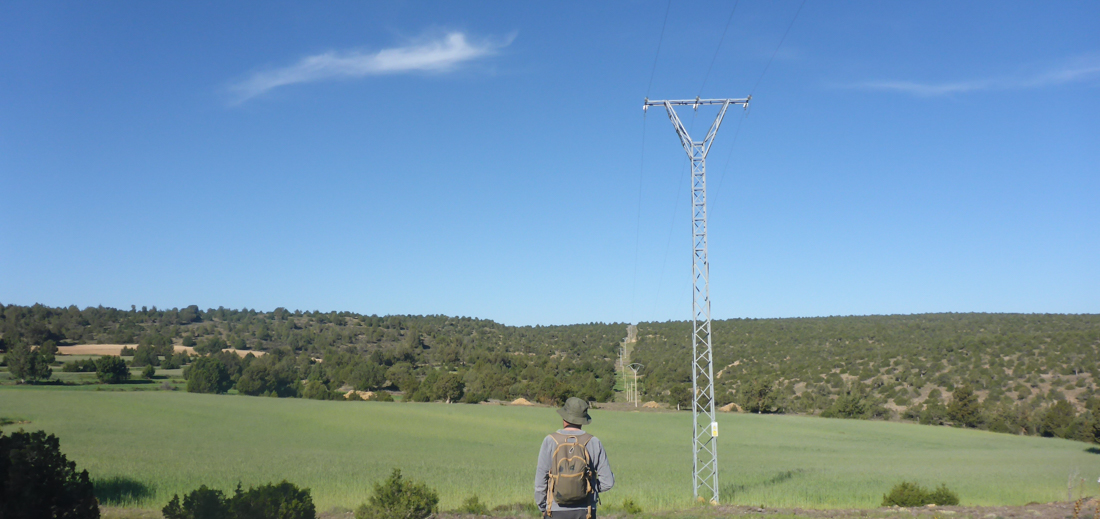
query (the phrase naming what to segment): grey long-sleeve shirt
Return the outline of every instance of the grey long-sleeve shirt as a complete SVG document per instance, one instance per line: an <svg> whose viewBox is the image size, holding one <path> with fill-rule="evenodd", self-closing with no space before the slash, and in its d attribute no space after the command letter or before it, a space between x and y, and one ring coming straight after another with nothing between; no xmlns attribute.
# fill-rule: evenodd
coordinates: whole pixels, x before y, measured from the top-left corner
<svg viewBox="0 0 1100 519"><path fill-rule="evenodd" d="M586 446L592 470L597 476L596 491L593 495L591 505L594 509L596 505L597 494L611 489L614 484L614 475L609 464L606 453L599 439L593 436ZM552 437L548 435L543 442L539 454L534 481L534 492L535 502L541 512L545 512L547 497L546 493L547 489L551 459L556 443ZM556 501L552 503L551 511L584 509L588 507L562 507ZM566 435L578 435L584 432L574 429L560 429L558 433Z"/></svg>

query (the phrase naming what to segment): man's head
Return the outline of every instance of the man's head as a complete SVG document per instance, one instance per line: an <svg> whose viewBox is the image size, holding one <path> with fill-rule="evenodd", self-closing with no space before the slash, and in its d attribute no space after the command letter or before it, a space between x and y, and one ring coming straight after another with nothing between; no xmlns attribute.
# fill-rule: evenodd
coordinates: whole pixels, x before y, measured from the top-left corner
<svg viewBox="0 0 1100 519"><path fill-rule="evenodd" d="M587 425L591 422L591 418L588 413L589 405L585 400L571 396L565 403L563 407L557 410L558 414L561 416L567 427L571 425L579 428L583 425Z"/></svg>

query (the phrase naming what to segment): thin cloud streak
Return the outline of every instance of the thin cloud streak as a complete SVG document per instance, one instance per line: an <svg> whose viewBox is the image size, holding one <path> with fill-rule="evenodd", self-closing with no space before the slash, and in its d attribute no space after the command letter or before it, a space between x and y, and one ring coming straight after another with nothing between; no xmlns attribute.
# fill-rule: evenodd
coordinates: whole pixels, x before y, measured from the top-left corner
<svg viewBox="0 0 1100 519"><path fill-rule="evenodd" d="M229 87L236 95L236 103L240 103L279 87L288 85L334 79L417 72L447 72L473 60L495 54L500 49L510 44L514 36L509 37L503 41L471 43L462 32L452 32L437 40L401 47L390 48L371 53L359 51L331 51L304 58L291 66L257 72L247 79Z"/></svg>
<svg viewBox="0 0 1100 519"><path fill-rule="evenodd" d="M1026 77L1013 77L991 78L954 82L934 83L924 83L909 81L875 81L852 84L846 87L859 89L900 92L923 97L938 96L990 90L1015 90L1039 88L1089 80L1100 76L1100 61L1092 60L1087 63L1082 63Z"/></svg>

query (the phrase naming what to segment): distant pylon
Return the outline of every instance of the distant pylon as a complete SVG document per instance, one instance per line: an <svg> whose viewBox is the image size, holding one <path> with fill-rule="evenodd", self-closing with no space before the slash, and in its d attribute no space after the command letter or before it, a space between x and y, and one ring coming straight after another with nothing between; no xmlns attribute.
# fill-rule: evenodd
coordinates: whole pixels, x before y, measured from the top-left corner
<svg viewBox="0 0 1100 519"><path fill-rule="evenodd" d="M707 257L707 229L705 160L716 133L730 104L746 106L752 96L742 99L704 99L651 101L646 97L643 108L647 110L649 106L664 106L684 149L691 160L692 180L693 292L692 332L693 450L693 490L695 498L708 500L713 504L718 504L719 498L717 445L718 427L715 414L711 325L711 312L709 294L709 263ZM700 105L720 105L719 111L705 138L701 141L693 141L675 111L674 106L692 106L696 111Z"/></svg>

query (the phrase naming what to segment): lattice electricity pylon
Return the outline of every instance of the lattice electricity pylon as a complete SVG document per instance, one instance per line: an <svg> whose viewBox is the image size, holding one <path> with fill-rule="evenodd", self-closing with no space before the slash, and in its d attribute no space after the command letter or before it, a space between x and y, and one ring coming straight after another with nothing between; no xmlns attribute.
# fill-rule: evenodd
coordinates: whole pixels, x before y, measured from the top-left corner
<svg viewBox="0 0 1100 519"><path fill-rule="evenodd" d="M655 101L645 100L643 109L647 110L649 106L664 106L681 142L691 161L692 183L693 288L692 366L693 412L693 496L718 504L719 498L717 445L718 427L715 415L710 301L709 296L709 263L707 257L707 229L705 160L716 133L730 104L747 106L751 96L743 99L708 99ZM720 105L719 111L705 138L701 141L692 141L673 107L691 105L696 111L700 105Z"/></svg>

